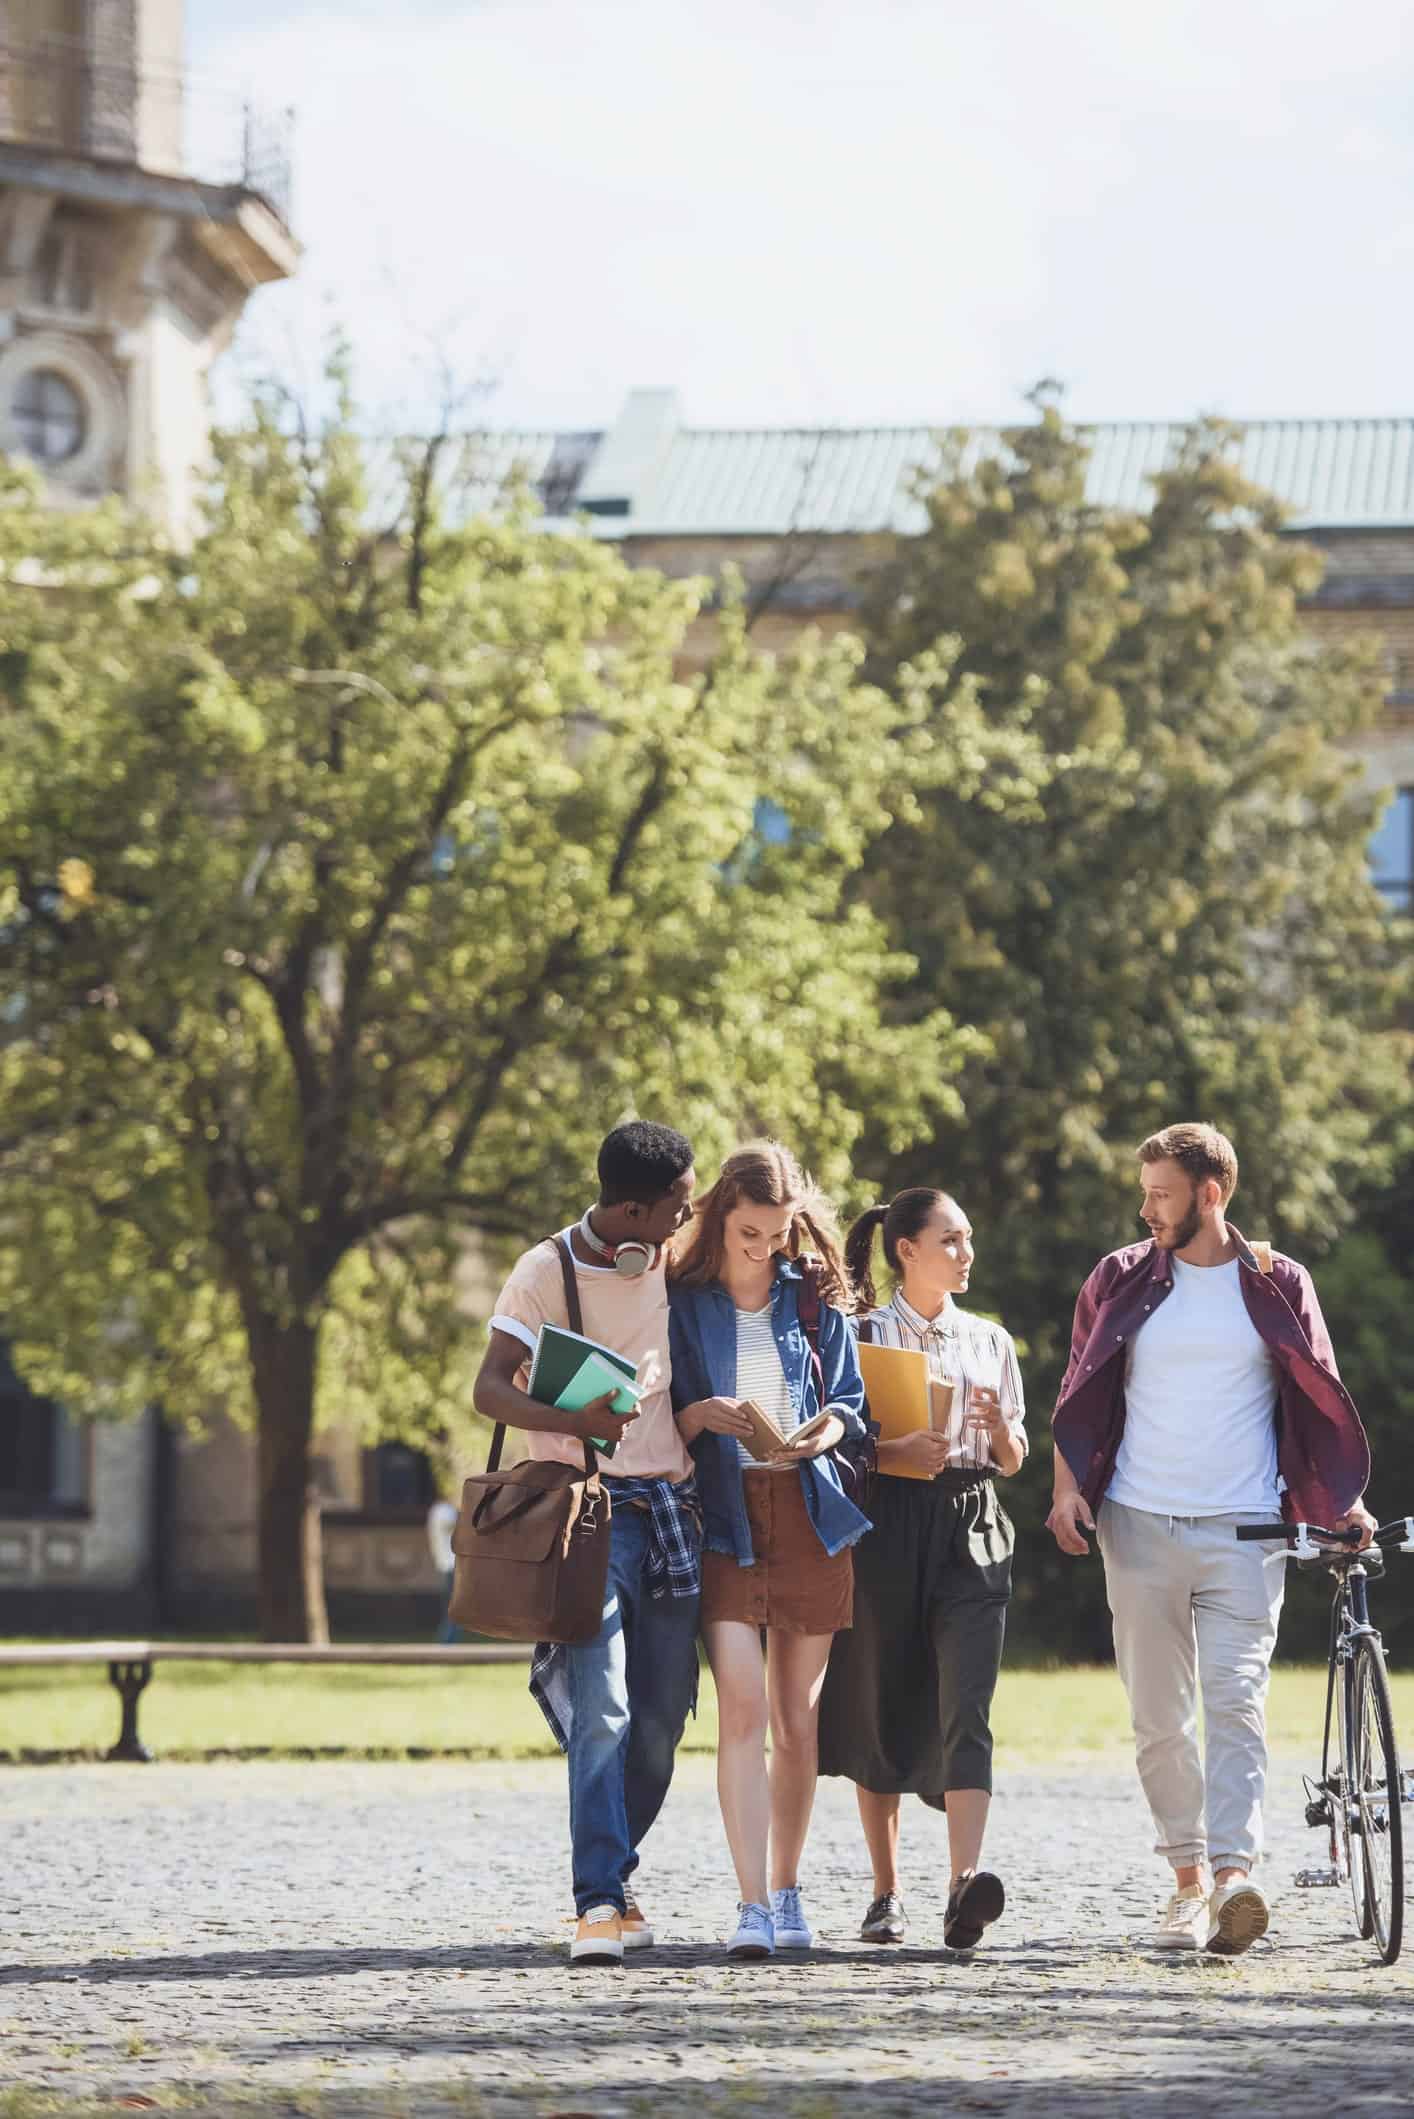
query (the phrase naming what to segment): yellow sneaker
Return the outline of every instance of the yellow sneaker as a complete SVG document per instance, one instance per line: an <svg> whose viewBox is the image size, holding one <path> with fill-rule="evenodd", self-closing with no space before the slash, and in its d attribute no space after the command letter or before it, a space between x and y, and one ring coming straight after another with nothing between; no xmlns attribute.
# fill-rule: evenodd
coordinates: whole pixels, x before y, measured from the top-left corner
<svg viewBox="0 0 1414 2119"><path fill-rule="evenodd" d="M575 1937L570 1946L570 1960L572 1964L621 1965L624 1952L623 1918L614 1906L607 1904L585 1910L579 1919Z"/></svg>

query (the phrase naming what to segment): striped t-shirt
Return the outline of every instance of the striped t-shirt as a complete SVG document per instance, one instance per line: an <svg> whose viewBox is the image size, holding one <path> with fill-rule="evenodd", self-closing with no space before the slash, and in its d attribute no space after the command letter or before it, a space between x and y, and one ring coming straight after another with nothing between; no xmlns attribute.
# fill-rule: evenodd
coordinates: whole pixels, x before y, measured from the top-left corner
<svg viewBox="0 0 1414 2119"><path fill-rule="evenodd" d="M757 1311L736 1310L736 1397L751 1400L770 1416L783 1435L788 1435L802 1423L794 1405L774 1334L772 1308L770 1304ZM739 1461L744 1469L788 1469L792 1467L765 1467L738 1441Z"/></svg>
<svg viewBox="0 0 1414 2119"><path fill-rule="evenodd" d="M987 1430L968 1420L970 1390L983 1385L997 1392L1009 1426L1026 1449L1023 1388L1014 1343L1001 1324L963 1312L951 1299L937 1317L928 1320L897 1292L892 1302L869 1313L867 1338L877 1345L925 1352L931 1376L955 1381L948 1431L948 1468L985 1471L993 1463Z"/></svg>

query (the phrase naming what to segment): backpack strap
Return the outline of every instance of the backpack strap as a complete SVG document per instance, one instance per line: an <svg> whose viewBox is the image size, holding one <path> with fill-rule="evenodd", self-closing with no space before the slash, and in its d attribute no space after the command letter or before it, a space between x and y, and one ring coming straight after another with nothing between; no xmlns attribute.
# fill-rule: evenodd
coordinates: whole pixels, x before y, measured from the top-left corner
<svg viewBox="0 0 1414 2119"><path fill-rule="evenodd" d="M800 1259L801 1276L798 1292L798 1317L809 1347L820 1409L824 1409L826 1402L825 1380L819 1345L821 1321L821 1299L818 1260L811 1255Z"/></svg>
<svg viewBox="0 0 1414 2119"><path fill-rule="evenodd" d="M1264 1275L1270 1275L1273 1270L1273 1247L1269 1241L1249 1241L1249 1247L1257 1263L1259 1271Z"/></svg>

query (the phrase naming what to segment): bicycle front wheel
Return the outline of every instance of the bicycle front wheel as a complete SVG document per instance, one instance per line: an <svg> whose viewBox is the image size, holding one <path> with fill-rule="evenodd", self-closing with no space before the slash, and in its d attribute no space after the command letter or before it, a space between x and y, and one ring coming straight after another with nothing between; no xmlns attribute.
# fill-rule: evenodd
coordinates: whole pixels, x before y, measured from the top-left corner
<svg viewBox="0 0 1414 2119"><path fill-rule="evenodd" d="M1358 1807L1355 1792L1358 1778L1356 1765L1358 1716L1357 1701L1357 1667L1354 1657L1340 1665L1337 1699L1339 1763L1335 1787L1327 1783L1328 1798L1333 1805L1332 1854L1336 1874L1350 1886L1357 1932L1362 1940L1369 1940L1374 1933L1367 1874L1362 1851Z"/></svg>
<svg viewBox="0 0 1414 2119"><path fill-rule="evenodd" d="M1367 1909L1379 1954L1386 1965L1395 1962L1401 1950L1404 1907L1402 1784L1389 1689L1382 1650L1377 1640L1365 1638L1357 1646L1354 1675L1355 1712L1352 1734L1354 1793L1358 1809Z"/></svg>

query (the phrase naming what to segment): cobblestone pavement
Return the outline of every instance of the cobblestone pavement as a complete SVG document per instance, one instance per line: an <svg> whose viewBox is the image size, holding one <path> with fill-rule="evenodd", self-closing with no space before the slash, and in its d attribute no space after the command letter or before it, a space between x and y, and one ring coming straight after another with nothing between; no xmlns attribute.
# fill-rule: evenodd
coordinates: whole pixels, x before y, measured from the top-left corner
<svg viewBox="0 0 1414 2119"><path fill-rule="evenodd" d="M849 1789L823 1783L805 1883L823 1940L809 1960L726 1967L716 1947L734 1900L707 1760L686 1758L645 1858L641 1892L662 1940L622 1972L567 1969L567 1841L562 1771L552 1764L76 1767L0 1773L0 2116L138 2101L223 2113L482 2115L496 2119L578 2113L804 2119L867 2107L871 2117L942 2111L1067 2114L1105 2109L1156 2115L1193 2096L1241 2111L1298 2115L1407 2108L1414 1957L1388 1970L1353 1935L1345 1895L1292 1890L1291 1871L1319 1849L1300 1825L1297 1764L1281 1762L1273 1778L1272 1936L1240 1960L1156 1957L1137 1944L1163 1880L1130 1775L1081 1769L1006 1775L988 1853L1009 1884L1009 1909L988 1947L966 1960L941 1953L942 1823L911 1803L904 1819L910 1947L873 1952L854 1939L868 1893Z"/></svg>

